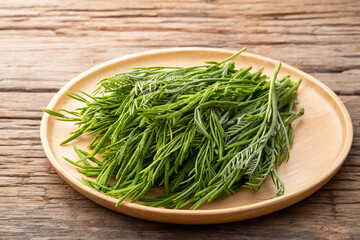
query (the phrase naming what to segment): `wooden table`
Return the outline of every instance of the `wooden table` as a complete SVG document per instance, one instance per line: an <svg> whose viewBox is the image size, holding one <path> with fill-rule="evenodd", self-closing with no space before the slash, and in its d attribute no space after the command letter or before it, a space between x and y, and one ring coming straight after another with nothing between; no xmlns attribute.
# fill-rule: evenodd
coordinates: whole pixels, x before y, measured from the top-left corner
<svg viewBox="0 0 360 240"><path fill-rule="evenodd" d="M175 1L165 0L101 1L97 0L85 1L65 0L53 1L37 0L33 1L1 0L0 5L0 239L214 239L360 239L360 1L350 0L334 1L330 0L282 1L244 1L226 0L199 1L195 0ZM295 205L273 214L241 222L209 226L183 226L154 223L118 214L102 207L85 198L68 186L51 167L43 151L39 136L39 128L42 111L56 92L67 82L81 72L99 63L116 57L151 49L184 46L198 46L237 49L247 46L250 52L274 58L293 65L313 75L326 84L338 94L348 108L354 124L354 143L345 164L332 180L316 193Z"/></svg>

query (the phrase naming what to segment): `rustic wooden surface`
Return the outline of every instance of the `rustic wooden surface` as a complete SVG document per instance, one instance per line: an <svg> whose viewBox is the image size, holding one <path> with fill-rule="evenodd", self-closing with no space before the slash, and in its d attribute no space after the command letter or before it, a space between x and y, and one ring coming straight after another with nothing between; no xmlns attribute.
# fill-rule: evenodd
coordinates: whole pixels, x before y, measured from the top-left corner
<svg viewBox="0 0 360 240"><path fill-rule="evenodd" d="M206 1L188 0L183 1L155 0L112 1L40 0L31 1L15 0L1 0L0 5L0 239L185 239L360 239L360 2L356 0L257 1L213 0ZM349 110L354 126L354 143L345 164L334 178L320 190L300 203L273 214L241 222L209 226L184 226L155 223L128 217L108 210L81 196L64 182L51 167L42 149L39 134L41 111L64 84L79 73L99 63L117 57L145 50L181 46L198 46L237 49L247 46L250 52L260 54L289 63L313 75L326 84L338 94Z"/></svg>

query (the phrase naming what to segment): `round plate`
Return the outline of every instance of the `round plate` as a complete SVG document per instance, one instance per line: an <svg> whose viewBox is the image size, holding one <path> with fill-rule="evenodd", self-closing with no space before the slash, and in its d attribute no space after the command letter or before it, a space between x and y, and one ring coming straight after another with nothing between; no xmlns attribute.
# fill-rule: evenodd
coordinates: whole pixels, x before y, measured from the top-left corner
<svg viewBox="0 0 360 240"><path fill-rule="evenodd" d="M247 189L241 190L232 196L226 196L204 205L198 210L177 210L144 206L138 203L125 202L119 206L115 207L117 200L90 188L77 180L84 175L76 171L75 167L62 159L62 156L77 159L72 147L74 143L79 147L85 150L90 138L83 137L65 146L59 146L60 142L67 138L70 132L77 128L70 122L55 121L55 117L44 114L41 124L41 139L46 154L52 165L64 180L80 193L88 198L105 207L121 213L140 218L160 222L184 224L208 224L221 223L242 220L267 214L289 206L305 198L320 188L338 171L345 159L351 147L353 132L351 120L347 110L339 98L327 87L313 77L287 64L283 64L279 76L280 77L290 74L293 80L303 79L298 95L299 107L305 108L305 114L293 124L295 137L294 144L291 149L289 162L280 166L278 172L285 184L285 195L269 200L257 200L257 198L270 197L276 190L270 178L266 180L259 191L255 193ZM207 60L222 60L235 53L235 51L207 48L174 48L169 49L150 51L119 58L109 61L88 70L73 79L62 88L51 101L47 108L54 110L61 108L70 110L79 107L80 103L64 95L67 90L75 91L82 90L89 93L96 88L96 82L111 75L129 70L133 67L156 66L183 66L200 65ZM248 53L244 53L233 60L238 68L252 65L254 70L265 66L264 73L270 77L277 61L264 57Z"/></svg>

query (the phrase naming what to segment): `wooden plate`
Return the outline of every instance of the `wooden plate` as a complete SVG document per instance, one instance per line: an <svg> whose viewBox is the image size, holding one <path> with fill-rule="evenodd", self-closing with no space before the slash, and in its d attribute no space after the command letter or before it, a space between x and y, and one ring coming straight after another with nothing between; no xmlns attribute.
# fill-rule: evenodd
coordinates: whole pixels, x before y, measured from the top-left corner
<svg viewBox="0 0 360 240"><path fill-rule="evenodd" d="M313 77L287 64L283 64L279 76L280 77L290 74L293 80L303 79L299 92L299 107L305 107L305 114L293 124L295 135L294 144L291 150L291 156L288 163L281 165L278 172L285 184L285 195L271 200L255 200L258 198L271 196L275 192L275 188L269 178L257 193L244 189L233 195L223 197L211 203L203 205L199 210L177 210L144 206L137 203L123 203L118 207L114 207L117 200L96 191L82 184L77 178L84 176L76 171L75 167L63 160L62 156L76 159L72 146L74 142L65 146L59 146L59 143L68 137L70 132L76 129L72 123L56 121L54 117L44 114L41 124L41 139L46 154L51 164L64 180L83 195L101 205L118 212L143 219L168 223L189 224L210 224L236 221L264 215L281 209L291 205L305 198L320 188L338 171L345 159L351 147L353 132L351 120L347 110L339 98L327 87ZM119 58L104 63L88 70L73 79L60 90L51 101L47 108L55 110L60 108L73 109L81 105L63 94L68 90L74 91L81 90L89 92L95 89L97 81L117 73L130 70L131 67L164 65L165 66L181 66L200 65L206 60L222 60L230 56L235 51L207 48L176 48L150 51ZM244 53L234 59L237 67L252 65L254 70L264 66L266 75L270 76L277 61L264 57L248 53ZM75 141L78 147L85 149L89 139L84 137Z"/></svg>

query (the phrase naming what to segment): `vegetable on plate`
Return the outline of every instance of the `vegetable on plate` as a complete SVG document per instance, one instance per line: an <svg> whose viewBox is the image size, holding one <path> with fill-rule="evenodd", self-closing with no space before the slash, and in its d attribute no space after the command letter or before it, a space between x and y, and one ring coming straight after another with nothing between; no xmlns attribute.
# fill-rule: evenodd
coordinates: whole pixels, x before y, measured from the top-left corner
<svg viewBox="0 0 360 240"><path fill-rule="evenodd" d="M94 136L86 151L73 146L79 160L64 159L77 167L79 172L87 176L81 179L84 184L105 194L119 199L118 204L129 198L131 202L140 201L145 205L156 207L197 209L206 202L210 202L227 194L233 194L244 188L257 191L265 180L270 175L277 189L276 193L268 199L280 196L284 193L284 185L276 170L281 164L289 160L289 151L294 137L291 123L304 113L304 109L300 109L298 113L293 112L293 107L297 102L297 91L301 81L293 82L289 76L277 78L282 63L277 64L270 79L262 74L263 68L253 71L251 66L243 66L237 69L231 60L247 49L243 49L236 54L220 62L209 61L200 66L184 67L136 67L131 71L118 74L100 81L96 90L91 94L83 92L67 92L68 96L83 103L83 107L73 110L59 109L59 113L48 109L43 111L62 121L73 121L79 128L61 144L67 144L82 135ZM159 196L149 197L149 191L155 187L163 187L163 194Z"/></svg>

